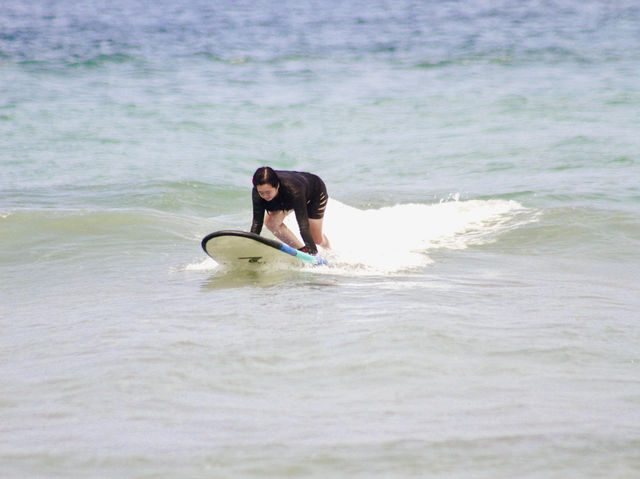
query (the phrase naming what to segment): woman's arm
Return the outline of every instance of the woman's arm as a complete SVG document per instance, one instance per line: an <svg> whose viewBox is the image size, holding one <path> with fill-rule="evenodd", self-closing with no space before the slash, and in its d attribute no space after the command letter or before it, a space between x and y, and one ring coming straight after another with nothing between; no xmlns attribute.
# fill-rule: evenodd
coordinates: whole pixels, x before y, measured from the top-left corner
<svg viewBox="0 0 640 479"><path fill-rule="evenodd" d="M294 209L300 232L300 234L307 250L311 254L317 254L317 248L310 230L309 221L305 198L294 198Z"/></svg>
<svg viewBox="0 0 640 479"><path fill-rule="evenodd" d="M265 209L261 199L255 187L254 187L252 191L253 213L253 219L251 229L251 233L260 234L263 226Z"/></svg>

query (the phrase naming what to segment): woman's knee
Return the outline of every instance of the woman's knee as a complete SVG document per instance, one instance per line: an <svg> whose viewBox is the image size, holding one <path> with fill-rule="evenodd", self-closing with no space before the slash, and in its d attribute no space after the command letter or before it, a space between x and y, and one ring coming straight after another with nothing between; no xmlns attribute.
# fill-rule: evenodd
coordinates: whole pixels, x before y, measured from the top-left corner
<svg viewBox="0 0 640 479"><path fill-rule="evenodd" d="M279 228L283 222L284 216L277 213L267 213L265 219L265 225L268 229L272 231Z"/></svg>
<svg viewBox="0 0 640 479"><path fill-rule="evenodd" d="M276 226L277 222L270 216L272 215L266 215L265 220L264 222L266 227L270 230L273 230Z"/></svg>

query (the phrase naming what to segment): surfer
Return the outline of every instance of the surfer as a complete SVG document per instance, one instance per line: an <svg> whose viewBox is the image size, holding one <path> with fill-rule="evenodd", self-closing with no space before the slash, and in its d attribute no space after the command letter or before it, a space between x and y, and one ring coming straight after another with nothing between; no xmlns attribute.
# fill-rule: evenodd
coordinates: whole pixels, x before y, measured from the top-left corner
<svg viewBox="0 0 640 479"><path fill-rule="evenodd" d="M313 255L318 253L316 244L325 248L330 248L329 240L323 233L323 219L328 199L326 187L322 179L311 173L303 172L274 170L267 165L256 170L253 176L253 188L252 192L253 210L253 220L251 228L251 233L260 234L264 222L269 230L279 239L290 246ZM285 218L291 211L295 212L296 218L304 245L284 223Z"/></svg>

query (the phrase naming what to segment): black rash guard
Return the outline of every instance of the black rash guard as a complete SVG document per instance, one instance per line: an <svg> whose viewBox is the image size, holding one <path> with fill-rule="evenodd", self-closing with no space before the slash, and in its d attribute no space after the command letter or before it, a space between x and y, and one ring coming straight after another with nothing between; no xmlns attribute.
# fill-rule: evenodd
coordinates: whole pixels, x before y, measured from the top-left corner
<svg viewBox="0 0 640 479"><path fill-rule="evenodd" d="M265 211L287 211L294 210L299 227L301 236L310 254L317 254L317 248L310 231L309 218L319 219L323 217L328 197L324 182L317 176L311 173L291 171L277 171L275 171L280 181L280 185L277 196L270 201L262 199L254 186L252 191L253 211L252 233L260 234L263 225Z"/></svg>

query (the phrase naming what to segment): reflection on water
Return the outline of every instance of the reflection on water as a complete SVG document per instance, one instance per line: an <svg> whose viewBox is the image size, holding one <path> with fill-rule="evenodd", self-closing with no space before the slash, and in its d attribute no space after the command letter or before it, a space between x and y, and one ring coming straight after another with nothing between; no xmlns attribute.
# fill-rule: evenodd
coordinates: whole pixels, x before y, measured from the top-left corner
<svg viewBox="0 0 640 479"><path fill-rule="evenodd" d="M277 268L262 266L240 269L230 268L219 268L203 283L202 288L205 290L216 290L249 287L257 287L266 288L283 284L284 283L291 285L323 288L329 286L336 286L338 283L336 278L323 275L319 276L315 273L313 268Z"/></svg>
<svg viewBox="0 0 640 479"><path fill-rule="evenodd" d="M203 285L203 289L214 290L245 287L249 286L254 287L269 287L293 280L301 276L303 272L293 269L276 269L261 267L254 268L234 269L229 269L221 268L215 271Z"/></svg>

